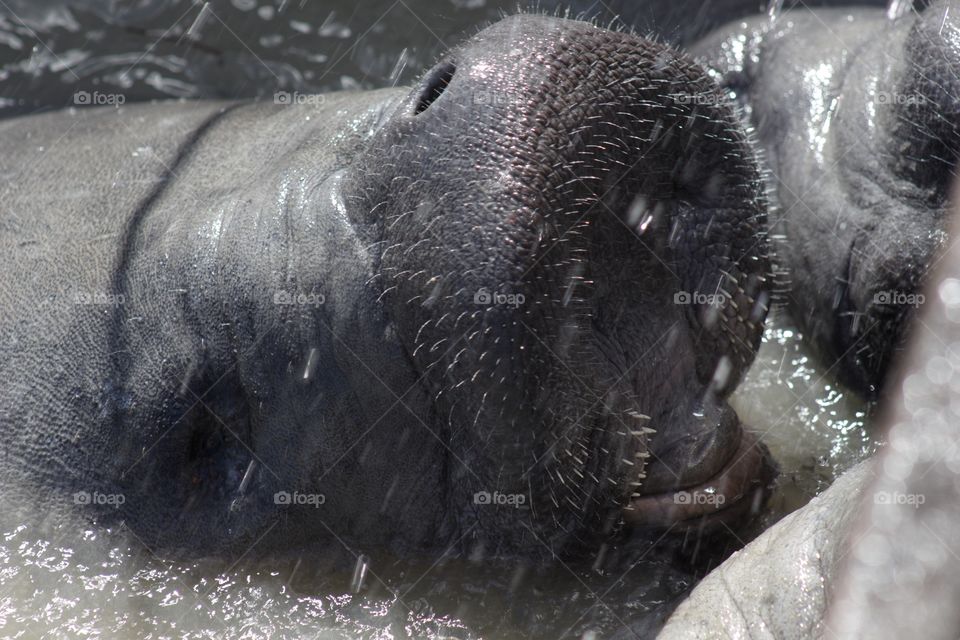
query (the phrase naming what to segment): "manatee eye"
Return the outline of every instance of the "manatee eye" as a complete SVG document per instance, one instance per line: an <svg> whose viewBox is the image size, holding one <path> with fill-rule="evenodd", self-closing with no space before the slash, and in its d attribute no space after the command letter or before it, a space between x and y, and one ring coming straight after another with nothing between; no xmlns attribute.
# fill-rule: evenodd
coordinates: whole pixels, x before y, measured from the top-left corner
<svg viewBox="0 0 960 640"><path fill-rule="evenodd" d="M415 110L413 115L419 115L428 109L444 92L452 79L456 69L455 65L451 62L447 62L432 70L426 80Z"/></svg>

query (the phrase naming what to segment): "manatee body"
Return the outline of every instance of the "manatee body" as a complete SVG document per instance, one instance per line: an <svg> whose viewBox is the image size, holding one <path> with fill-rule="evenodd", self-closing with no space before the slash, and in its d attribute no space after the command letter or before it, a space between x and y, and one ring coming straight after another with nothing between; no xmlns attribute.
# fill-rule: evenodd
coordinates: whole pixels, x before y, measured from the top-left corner
<svg viewBox="0 0 960 640"><path fill-rule="evenodd" d="M698 522L718 504L677 500L677 490L726 496L725 516L748 512L770 468L725 401L758 348L769 295L764 186L738 117L700 66L662 44L572 21L519 15L488 28L442 58L414 88L298 97L291 105L178 102L54 113L0 122L3 155L16 163L3 179L0 395L1 489L6 497L52 508L78 505L104 522L122 522L150 548L229 554L317 539L409 549L462 548L494 553L560 553L631 524L655 526ZM714 96L708 108L686 97Z"/></svg>
<svg viewBox="0 0 960 640"><path fill-rule="evenodd" d="M921 289L927 270L946 240L944 225L948 189L954 172L958 147L956 104L959 55L955 22L960 5L940 0L919 13L908 9L900 14L864 9L838 9L785 12L775 21L759 17L720 30L693 47L745 105L770 169L777 207L770 231L783 237L776 250L789 276L789 304L795 318L846 384L871 397L881 391L892 359L902 347L908 322L923 301Z"/></svg>

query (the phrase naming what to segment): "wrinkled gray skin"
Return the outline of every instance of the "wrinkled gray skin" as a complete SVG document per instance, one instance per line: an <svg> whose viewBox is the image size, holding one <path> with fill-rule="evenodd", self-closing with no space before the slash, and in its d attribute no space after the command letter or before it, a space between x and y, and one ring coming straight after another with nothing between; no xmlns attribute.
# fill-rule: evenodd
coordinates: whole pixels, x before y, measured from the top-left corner
<svg viewBox="0 0 960 640"><path fill-rule="evenodd" d="M705 577L682 604L676 609L659 635L657 640L680 640L688 638L725 638L733 640L809 640L825 637L824 617L837 575L847 554L858 509L874 476L874 460L859 464L839 478L825 491L804 507L788 515Z"/></svg>
<svg viewBox="0 0 960 640"><path fill-rule="evenodd" d="M748 484L758 477L759 448L750 446L725 400L755 355L766 310L768 275L762 182L737 118L700 67L665 46L578 22L519 15L492 26L447 55L414 88L326 96L295 105L174 103L54 113L0 123L3 154L19 163L2 177L0 329L0 488L9 497L54 508L73 505L73 491L94 497L88 510L108 523L123 521L148 547L202 553L238 553L336 537L348 544L529 554L564 552L618 529L623 519L656 524L701 516L696 506L660 513L675 489L705 483L725 468ZM525 495L527 509L475 504L477 491ZM723 294L721 306L673 304L679 291ZM277 504L275 493L323 494L323 506ZM479 304L482 290L521 299L519 304ZM714 107L692 105L682 95L714 96ZM122 504L96 504L122 494Z"/></svg>
<svg viewBox="0 0 960 640"><path fill-rule="evenodd" d="M846 384L871 397L882 389L890 364L900 350L928 268L946 238L943 230L946 195L956 162L960 50L960 3L939 1L920 13L910 12L893 21L882 10L848 9L785 12L774 22L759 17L723 28L693 48L746 106L769 169L777 204L770 234L784 236L776 251L789 279L789 305L797 322Z"/></svg>
<svg viewBox="0 0 960 640"><path fill-rule="evenodd" d="M882 424L888 440L878 457L849 471L807 506L782 520L706 577L671 617L658 638L727 638L797 640L814 638L899 640L912 637L936 640L954 640L960 633L960 545L957 534L960 512L960 443L957 432L960 359L960 244L952 244L926 286L927 302L908 340L908 354L892 382ZM955 218L950 231L956 234L959 218Z"/></svg>

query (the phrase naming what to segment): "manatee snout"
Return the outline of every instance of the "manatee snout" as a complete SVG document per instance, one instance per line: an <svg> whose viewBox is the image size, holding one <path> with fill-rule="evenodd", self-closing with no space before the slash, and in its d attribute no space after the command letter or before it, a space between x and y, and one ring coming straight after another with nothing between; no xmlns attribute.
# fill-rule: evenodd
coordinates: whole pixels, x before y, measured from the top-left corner
<svg viewBox="0 0 960 640"><path fill-rule="evenodd" d="M481 473L463 473L463 490L529 494L536 531L583 530L650 494L666 500L678 489L710 482L747 449L751 465L765 454L746 438L726 399L755 355L767 309L769 280L763 188L751 149L726 98L699 66L667 46L584 23L519 15L492 26L440 61L397 109L398 125L378 138L357 186L383 226L385 250L380 261L386 304L449 429L451 450L464 467ZM683 513L690 518L716 508L700 505ZM740 484L754 488L762 472ZM486 511L470 515L486 526ZM737 489L725 497L733 500L746 494Z"/></svg>
<svg viewBox="0 0 960 640"><path fill-rule="evenodd" d="M17 283L2 326L20 344L7 368L43 392L0 394L0 415L41 417L42 429L0 420L10 477L28 477L48 495L82 491L124 495L123 502L95 512L109 522L122 523L150 548L239 554L338 540L352 548L443 549L535 556L606 538L625 523L664 526L723 511L763 483L762 452L747 436L726 403L759 347L770 290L764 189L750 145L726 96L700 66L667 45L583 23L522 14L496 23L448 53L414 87L330 94L322 100L287 103L169 103L35 115L0 130L0 141L12 156L58 147L10 185L18 206L4 280ZM121 306L53 305L40 313L24 299L59 299L65 271L76 273L81 290L123 297ZM124 186L72 192L56 210L25 194L43 191L67 174L74 183ZM77 344L56 376L45 369L53 344ZM68 215L76 232L50 237ZM138 179L115 182L119 168Z"/></svg>

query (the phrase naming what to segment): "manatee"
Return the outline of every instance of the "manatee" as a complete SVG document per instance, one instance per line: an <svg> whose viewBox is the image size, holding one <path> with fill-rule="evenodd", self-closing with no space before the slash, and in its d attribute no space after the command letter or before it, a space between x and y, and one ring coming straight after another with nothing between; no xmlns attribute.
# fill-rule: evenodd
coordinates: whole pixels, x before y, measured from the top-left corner
<svg viewBox="0 0 960 640"><path fill-rule="evenodd" d="M744 105L770 171L775 203L770 234L782 238L776 250L789 279L788 304L796 321L844 383L870 398L878 397L896 354L902 351L908 323L924 300L922 283L946 240L947 194L955 169L958 146L958 46L956 21L960 4L940 0L919 13L910 9L910 3L891 3L890 12L860 8L785 12L776 20L754 18L723 28L692 48Z"/></svg>
<svg viewBox="0 0 960 640"><path fill-rule="evenodd" d="M906 356L893 376L884 405L881 426L888 441L876 457L851 469L811 503L783 519L711 572L672 615L658 638L776 638L782 640L818 638L957 638L960 628L956 605L960 592L960 546L955 535L960 522L960 488L958 484L957 387L960 368L960 247L953 243L923 289L929 300L920 312L918 326L908 332ZM954 217L949 230L955 234L957 221Z"/></svg>
<svg viewBox="0 0 960 640"><path fill-rule="evenodd" d="M658 640L678 640L686 638L722 638L765 640L809 640L831 636L824 627L825 612L840 569L848 553L848 544L857 538L854 528L859 506L868 495L869 486L876 473L875 460L868 460L847 471L826 490L802 508L786 516L707 575L673 613L658 636Z"/></svg>
<svg viewBox="0 0 960 640"><path fill-rule="evenodd" d="M233 554L325 540L402 550L456 549L531 556L568 553L624 528L676 528L742 520L756 510L773 470L763 447L746 434L727 401L759 346L771 288L764 181L735 109L700 65L664 44L576 21L521 14L496 23L445 55L412 88L302 96L288 103L179 101L62 111L2 121L0 135L8 169L3 172L0 394L0 492L13 501L81 512L107 525L121 523L150 549L202 554ZM710 96L707 106L687 97Z"/></svg>

